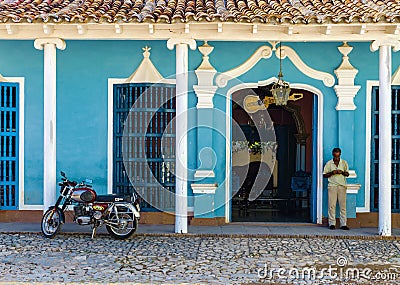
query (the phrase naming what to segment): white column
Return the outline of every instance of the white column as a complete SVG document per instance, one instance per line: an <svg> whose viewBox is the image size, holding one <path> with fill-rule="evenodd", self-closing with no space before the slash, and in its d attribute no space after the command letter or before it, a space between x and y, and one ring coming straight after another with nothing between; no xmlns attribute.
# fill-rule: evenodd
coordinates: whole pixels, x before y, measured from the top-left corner
<svg viewBox="0 0 400 285"><path fill-rule="evenodd" d="M45 211L56 202L56 188L57 184L56 167L56 48L65 49L65 42L60 39L38 39L33 43L36 49L44 50L44 155L43 159L44 164L43 181L43 199L44 211Z"/></svg>
<svg viewBox="0 0 400 285"><path fill-rule="evenodd" d="M383 236L391 236L391 153L392 147L391 132L392 128L391 115L391 45L382 45L379 49L379 234Z"/></svg>
<svg viewBox="0 0 400 285"><path fill-rule="evenodd" d="M176 179L176 191L175 195L176 199L175 220L175 233L188 233L188 216L187 209L188 197L187 199L188 187L187 175L188 147L187 141L188 121L187 115L188 107L188 44L192 50L196 48L196 42L193 40L169 39L167 43L167 47L172 50L176 45L176 119L175 123L176 129L176 167L175 171Z"/></svg>
<svg viewBox="0 0 400 285"><path fill-rule="evenodd" d="M400 41L393 39L383 39L372 42L371 47L371 51L377 51L379 48L379 151L378 149L379 157L379 225L378 230L380 235L385 236L391 236L391 153L392 147L391 132L392 128L391 113L392 108L391 103L391 77L392 73L391 66L391 48L393 47L394 51L400 50Z"/></svg>

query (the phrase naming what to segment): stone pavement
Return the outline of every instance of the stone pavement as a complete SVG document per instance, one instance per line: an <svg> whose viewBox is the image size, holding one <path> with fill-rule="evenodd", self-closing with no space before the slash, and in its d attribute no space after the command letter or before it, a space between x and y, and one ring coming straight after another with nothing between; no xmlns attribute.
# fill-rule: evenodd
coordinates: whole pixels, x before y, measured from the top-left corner
<svg viewBox="0 0 400 285"><path fill-rule="evenodd" d="M173 226L163 225L139 225L138 233L127 240L116 240L105 234L101 234L91 240L88 228L69 224L65 225L64 232L52 239L45 239L38 232L38 224L0 224L0 284L53 284L57 283L136 284L400 284L400 237L382 238L376 235L376 229L353 229L349 231L331 231L323 227L307 225L301 226L251 226L247 224L233 224L217 227L189 227L190 235L173 235Z"/></svg>
<svg viewBox="0 0 400 285"><path fill-rule="evenodd" d="M337 229L333 231L325 227L309 223L294 223L290 224L286 223L231 223L226 225L216 226L188 226L188 233L191 234L247 235L266 235L289 236L325 236L348 237L354 236L361 237L378 237L378 228L359 228L348 231ZM36 233L40 232L40 223L0 223L0 233ZM170 234L174 233L174 225L169 225L139 224L137 234ZM68 223L62 226L61 233L85 233L90 234L90 226L80 226L73 223ZM400 229L392 229L392 235L400 238ZM98 233L103 234L107 233L104 227L99 229Z"/></svg>

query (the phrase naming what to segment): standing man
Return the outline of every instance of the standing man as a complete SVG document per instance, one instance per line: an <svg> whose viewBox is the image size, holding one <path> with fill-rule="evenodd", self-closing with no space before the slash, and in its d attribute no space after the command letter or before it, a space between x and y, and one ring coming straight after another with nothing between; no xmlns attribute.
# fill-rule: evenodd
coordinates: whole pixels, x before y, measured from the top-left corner
<svg viewBox="0 0 400 285"><path fill-rule="evenodd" d="M342 230L350 230L347 226L346 211L346 201L347 183L345 178L349 176L348 167L348 163L344 160L340 158L341 154L341 148L334 148L332 151L333 159L327 162L324 168L323 175L326 178L328 178L328 207L329 229L334 230L336 223L336 207L337 201L339 202L340 214L340 225Z"/></svg>

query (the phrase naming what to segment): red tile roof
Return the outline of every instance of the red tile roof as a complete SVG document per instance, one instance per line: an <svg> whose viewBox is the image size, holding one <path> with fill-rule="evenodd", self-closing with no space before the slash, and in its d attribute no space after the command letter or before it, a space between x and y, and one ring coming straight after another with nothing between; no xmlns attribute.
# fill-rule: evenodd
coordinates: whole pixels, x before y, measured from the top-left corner
<svg viewBox="0 0 400 285"><path fill-rule="evenodd" d="M149 22L163 22L167 23L199 21L246 22L302 24L317 23L362 23L377 22L400 23L400 0L394 0L257 0L53 0L0 0L0 22L25 22L88 23L93 22L116 23Z"/></svg>

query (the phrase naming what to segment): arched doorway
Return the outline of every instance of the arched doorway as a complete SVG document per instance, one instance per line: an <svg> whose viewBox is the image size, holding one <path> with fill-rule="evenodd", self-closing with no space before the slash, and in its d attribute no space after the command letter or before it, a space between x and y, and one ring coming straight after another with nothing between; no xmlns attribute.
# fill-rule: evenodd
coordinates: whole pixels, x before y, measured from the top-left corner
<svg viewBox="0 0 400 285"><path fill-rule="evenodd" d="M232 194L231 215L231 221L246 222L312 222L312 217L311 213L313 209L312 203L311 173L313 165L313 118L314 94L305 90L292 90L294 92L303 94L303 98L295 102L291 101L285 106L270 105L267 110L272 121L277 143L276 163L272 166L262 160L250 159L250 163L244 166L232 152L232 187L235 189ZM232 119L239 125L247 140L252 143L261 140L254 126L258 123L253 121L240 104L233 103L232 108ZM240 102L249 93L256 94L262 98L269 90L269 86L253 88L246 88L232 92L232 102ZM296 187L292 181L298 175L307 177L310 183L306 188ZM249 193L255 189L259 194L256 199L249 199ZM235 132L233 128L231 140L235 141ZM245 177L241 174L247 170Z"/></svg>

